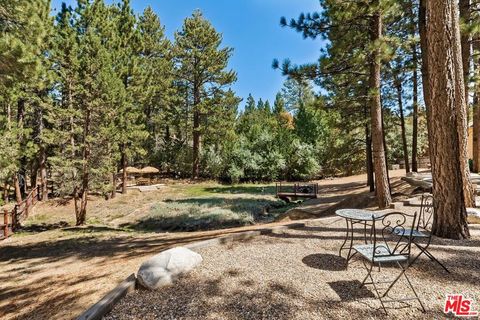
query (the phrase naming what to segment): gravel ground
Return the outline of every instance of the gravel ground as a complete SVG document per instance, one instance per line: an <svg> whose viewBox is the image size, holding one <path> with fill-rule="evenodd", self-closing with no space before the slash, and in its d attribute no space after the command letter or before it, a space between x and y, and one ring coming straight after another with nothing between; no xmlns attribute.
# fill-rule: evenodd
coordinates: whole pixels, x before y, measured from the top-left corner
<svg viewBox="0 0 480 320"><path fill-rule="evenodd" d="M138 290L128 295L104 318L109 320L118 319L308 319L370 319L374 318L431 319L446 318L442 311L446 294L462 293L473 298L480 304L480 265L478 261L480 249L480 225L471 225L472 239L463 241L454 241L434 238L431 252L451 269L449 274L425 257L421 257L408 272L409 277L425 305L428 313L422 313L417 302L388 304L388 317L384 314L371 286L359 288L366 273L361 260L354 260L345 268L345 259L338 256L338 249L343 241L344 221L334 217L310 223L304 228L257 237L252 240L197 250L205 259L201 266L160 292ZM395 297L411 295L406 283L403 279L395 286L391 295ZM392 278L398 274L398 268L382 267L382 272L374 271L374 278Z"/></svg>

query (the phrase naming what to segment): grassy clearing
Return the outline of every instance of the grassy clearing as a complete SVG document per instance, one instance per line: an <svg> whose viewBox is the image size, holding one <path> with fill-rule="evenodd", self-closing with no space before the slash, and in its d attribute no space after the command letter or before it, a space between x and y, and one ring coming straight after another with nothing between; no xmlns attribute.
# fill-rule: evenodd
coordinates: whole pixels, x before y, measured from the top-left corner
<svg viewBox="0 0 480 320"><path fill-rule="evenodd" d="M222 197L201 197L172 200L167 200L156 204L151 207L149 214L136 223L123 226L137 230L162 231L189 231L208 230L251 225L260 222L266 222L273 221L276 216L290 207L283 201L272 198L266 199L235 197L228 198Z"/></svg>
<svg viewBox="0 0 480 320"><path fill-rule="evenodd" d="M116 198L109 200L93 196L89 197L89 204L87 218L87 224L91 226L106 226L120 231L127 228L132 232L187 231L219 229L273 221L276 216L294 206L274 198L275 188L274 184L250 184L224 185L214 182L171 184L157 191L147 192L141 192L137 190L130 190L126 195L118 194ZM40 203L35 207L34 213L24 223L27 232L40 232L60 228L71 227L75 225L74 205L72 199L53 199L46 202ZM76 230L80 233L87 233L93 230Z"/></svg>

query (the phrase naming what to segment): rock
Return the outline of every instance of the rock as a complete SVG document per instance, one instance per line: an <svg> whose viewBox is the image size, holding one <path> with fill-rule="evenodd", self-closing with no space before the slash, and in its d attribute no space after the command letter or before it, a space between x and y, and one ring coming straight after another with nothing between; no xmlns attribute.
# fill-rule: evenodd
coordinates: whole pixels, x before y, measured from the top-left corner
<svg viewBox="0 0 480 320"><path fill-rule="evenodd" d="M192 270L202 262L202 257L197 253L183 247L177 247L162 252L145 261L139 268L137 276L139 283L144 287L151 290L155 290L167 285L171 285L179 275L186 273Z"/></svg>
<svg viewBox="0 0 480 320"><path fill-rule="evenodd" d="M480 209L474 208L468 208L466 209L468 217L468 221L471 223L480 223Z"/></svg>

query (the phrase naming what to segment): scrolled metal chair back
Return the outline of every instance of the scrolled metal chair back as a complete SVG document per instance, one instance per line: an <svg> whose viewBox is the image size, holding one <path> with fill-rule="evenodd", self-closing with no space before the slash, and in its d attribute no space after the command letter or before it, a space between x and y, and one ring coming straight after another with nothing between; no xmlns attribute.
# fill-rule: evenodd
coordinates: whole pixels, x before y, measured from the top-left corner
<svg viewBox="0 0 480 320"><path fill-rule="evenodd" d="M412 240L412 233L407 231L412 229L415 227L417 218L417 213L412 215L401 212L392 212L384 215L373 222L374 234L374 249L373 258L387 257L400 256L410 257L410 253Z"/></svg>
<svg viewBox="0 0 480 320"><path fill-rule="evenodd" d="M430 231L432 228L433 221L434 215L434 199L432 195L427 193L426 193L422 195L421 202L420 213L418 217L418 221L416 226L416 230L422 229L425 230Z"/></svg>

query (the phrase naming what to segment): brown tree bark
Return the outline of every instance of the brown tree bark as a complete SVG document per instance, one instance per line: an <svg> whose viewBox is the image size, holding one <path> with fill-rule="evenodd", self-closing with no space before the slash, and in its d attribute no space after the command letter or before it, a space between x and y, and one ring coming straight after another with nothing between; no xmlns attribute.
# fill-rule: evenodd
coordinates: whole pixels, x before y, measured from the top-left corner
<svg viewBox="0 0 480 320"><path fill-rule="evenodd" d="M461 58L459 67L461 68L463 79L463 90L465 103L461 106L457 106L465 110L459 110L459 113L464 116L458 118L459 122L459 126L465 126L466 130L460 130L460 134L465 136L460 136L460 143L462 171L465 176L469 180L464 180L465 204L468 207L475 207L475 199L472 185L469 179L470 173L468 151L468 137L469 107L469 80L470 64L471 48L470 35L466 32L460 32L460 46ZM468 23L470 19L470 0L459 0L460 19Z"/></svg>
<svg viewBox="0 0 480 320"><path fill-rule="evenodd" d="M461 56L460 33L456 0L430 0L426 3L426 40L426 56L428 68L427 84L429 94L426 101L429 110L428 117L430 136L430 157L432 165L433 188L435 216L432 231L437 236L455 239L469 238L469 231L466 219L466 185L470 184L466 163L462 163L466 149L466 107Z"/></svg>
<svg viewBox="0 0 480 320"><path fill-rule="evenodd" d="M411 168L413 172L418 172L418 64L417 45L414 41L411 46L412 56L412 96L412 105L413 109L412 114L412 168ZM413 1L410 6L411 24L411 28L410 33L412 37L416 37L416 30L414 12L413 5Z"/></svg>
<svg viewBox="0 0 480 320"><path fill-rule="evenodd" d="M397 99L399 110L400 116L401 132L403 148L403 152L405 165L406 174L410 172L410 168L408 152L407 138L406 135L405 120L403 107L402 90L402 86L401 82L398 78L398 75L395 75L395 77L394 84L396 89L397 95Z"/></svg>
<svg viewBox="0 0 480 320"><path fill-rule="evenodd" d="M200 172L200 142L201 144L200 135L201 137L200 128L200 111L198 110L200 102L200 89L195 83L194 90L194 103L193 126L193 152L192 175L192 179L198 179Z"/></svg>
<svg viewBox="0 0 480 320"><path fill-rule="evenodd" d="M369 125L367 123L365 126L366 148L366 157L367 179L367 184L369 187L370 192L371 192L375 191L374 178L373 160L372 153L372 143Z"/></svg>
<svg viewBox="0 0 480 320"><path fill-rule="evenodd" d="M39 157L38 162L40 174L41 188L41 200L43 201L48 200L48 196L47 171L46 162L47 160L45 147L42 145L39 150ZM33 184L31 188L35 187Z"/></svg>
<svg viewBox="0 0 480 320"><path fill-rule="evenodd" d="M9 200L9 189L10 187L7 182L4 182L3 191L3 199L5 204L8 204Z"/></svg>
<svg viewBox="0 0 480 320"><path fill-rule="evenodd" d="M473 171L477 173L480 171L480 86L479 79L475 85L475 92L473 104L473 147ZM476 58L474 61L475 72L478 79L480 75L480 59ZM476 38L476 40L473 45L473 49L475 53L480 53L480 44Z"/></svg>
<svg viewBox="0 0 480 320"><path fill-rule="evenodd" d="M17 204L22 202L22 193L20 187L19 181L18 179L18 175L15 173L13 177L13 181L15 193L15 196Z"/></svg>
<svg viewBox="0 0 480 320"><path fill-rule="evenodd" d="M372 136L373 157L375 176L375 186L377 201L379 208L387 208L391 203L391 197L386 162L383 134L382 113L380 91L380 53L378 48L375 48L371 54L370 61L370 73L369 77L370 99L371 124ZM370 39L373 43L382 38L382 19L380 11L375 11L372 16L370 23ZM378 0L371 1L374 6L378 6Z"/></svg>
<svg viewBox="0 0 480 320"><path fill-rule="evenodd" d="M122 145L121 152L121 156L122 174L122 194L126 194L127 192L127 168L128 162L125 147L125 145Z"/></svg>
<svg viewBox="0 0 480 320"><path fill-rule="evenodd" d="M114 172L112 174L112 184L111 199L115 198L116 196L116 191L117 185L116 186L117 177L116 179L117 174L118 173Z"/></svg>
<svg viewBox="0 0 480 320"><path fill-rule="evenodd" d="M35 188L37 184L37 178L38 164L37 162L39 161L34 161L31 163L30 174L30 184L32 188Z"/></svg>
<svg viewBox="0 0 480 320"><path fill-rule="evenodd" d="M469 117L468 113L469 99L469 75L470 67L471 47L470 36L468 32L461 32L461 46L462 66L464 81L464 87L465 97L467 112L467 122ZM470 0L459 0L459 13L461 21L468 23L470 19Z"/></svg>
<svg viewBox="0 0 480 320"><path fill-rule="evenodd" d="M86 110L85 120L82 143L83 141L82 152L82 175L81 188L79 196L80 200L80 207L78 208L77 200L78 196L77 195L75 199L76 213L76 225L84 225L86 221L87 207L88 202L89 180L89 173L90 151L90 143L88 140L90 133L91 120L90 115L90 111Z"/></svg>

